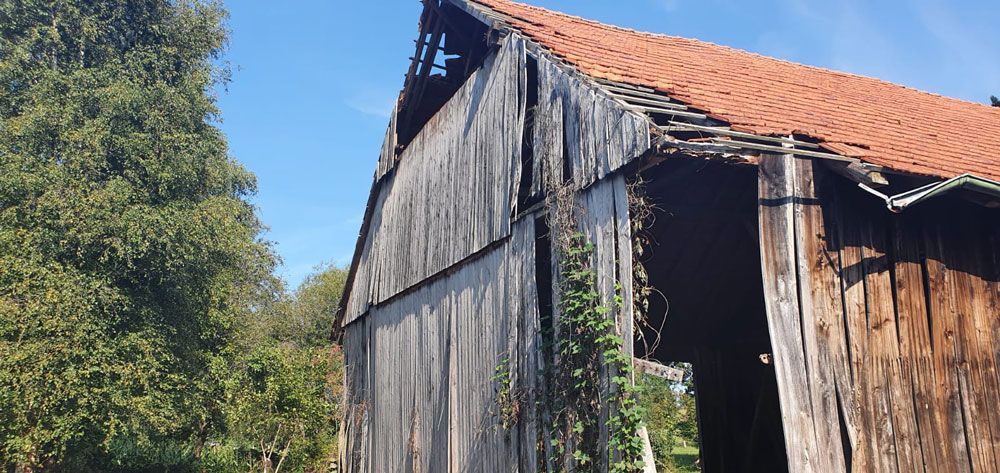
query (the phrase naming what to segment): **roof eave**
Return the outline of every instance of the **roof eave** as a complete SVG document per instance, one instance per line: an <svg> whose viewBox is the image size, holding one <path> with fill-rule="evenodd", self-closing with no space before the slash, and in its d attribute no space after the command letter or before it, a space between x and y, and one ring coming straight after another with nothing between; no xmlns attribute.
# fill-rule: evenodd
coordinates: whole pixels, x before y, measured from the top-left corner
<svg viewBox="0 0 1000 473"><path fill-rule="evenodd" d="M898 213L903 211L912 206L954 191L965 190L984 195L1000 205L1000 182L972 174L966 173L956 177L932 183L901 193L893 195L886 195L863 184L858 184L861 188L883 199L889 210Z"/></svg>

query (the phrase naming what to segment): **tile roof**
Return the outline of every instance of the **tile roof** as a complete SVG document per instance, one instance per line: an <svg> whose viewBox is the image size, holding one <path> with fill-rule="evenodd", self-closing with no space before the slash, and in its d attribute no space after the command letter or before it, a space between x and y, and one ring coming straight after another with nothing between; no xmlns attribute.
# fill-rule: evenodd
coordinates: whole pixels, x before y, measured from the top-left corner
<svg viewBox="0 0 1000 473"><path fill-rule="evenodd" d="M819 140L825 149L901 172L950 178L965 172L1000 181L1000 108L945 97L867 77L792 63L698 40L634 31L506 0L472 0L504 15L513 27L590 76L653 88L731 125L732 129L764 135L804 134Z"/></svg>

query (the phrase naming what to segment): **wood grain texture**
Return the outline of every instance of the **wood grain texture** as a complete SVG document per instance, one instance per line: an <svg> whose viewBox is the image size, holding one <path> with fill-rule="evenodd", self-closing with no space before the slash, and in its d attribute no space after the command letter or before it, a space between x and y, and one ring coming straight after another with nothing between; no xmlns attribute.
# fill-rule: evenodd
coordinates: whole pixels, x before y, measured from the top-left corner
<svg viewBox="0 0 1000 473"><path fill-rule="evenodd" d="M397 146L397 128L398 102L395 102L390 117L389 123L383 141L375 174L375 182L378 182L395 167L397 156L396 150Z"/></svg>
<svg viewBox="0 0 1000 473"><path fill-rule="evenodd" d="M631 339L633 310L630 295L626 304L624 296L631 293L631 243L626 186L624 177L616 175L599 181L577 194L577 222L582 233L594 246L590 264L595 274L600 304L613 309L608 317L614 317L617 334L628 341L622 349L630 360L633 354ZM606 445L609 433L606 426L608 418L615 413L607 406L606 398L601 401L600 422L601 427L599 444ZM612 386L610 379L619 373L609 372L606 366L601 369L602 392L610 392ZM616 460L605 456L600 459L600 470L606 469L609 461ZM619 306L616 301L620 293L623 300Z"/></svg>
<svg viewBox="0 0 1000 473"><path fill-rule="evenodd" d="M391 173L375 184L379 189L347 303L343 324L349 324L368 309L509 235L511 215L517 191L521 154L521 134L504 132L506 128L521 130L524 118L525 54L523 38L509 34L499 50L486 61L427 123L401 154Z"/></svg>
<svg viewBox="0 0 1000 473"><path fill-rule="evenodd" d="M901 215L891 214L810 159L765 155L760 164L760 229L765 295L781 395L790 471L981 472L998 471L997 434L1000 430L1000 383L997 376L998 331L998 265L996 247L1000 226L997 212L954 199L924 204ZM813 438L823 447L813 457L792 449ZM807 405L810 416L789 420L788 413L806 411ZM794 274L789 268L789 260L798 261Z"/></svg>
<svg viewBox="0 0 1000 473"><path fill-rule="evenodd" d="M822 469L820 459L829 445L819 443L815 426L815 412L810 391L813 386L807 366L807 356L800 307L799 282L797 278L796 241L796 203L801 197L796 194L796 170L799 160L789 155L766 155L760 160L759 199L759 217L764 294L769 332L771 338L790 472L830 471Z"/></svg>
<svg viewBox="0 0 1000 473"><path fill-rule="evenodd" d="M645 117L624 107L597 90L589 83L560 66L559 61L541 54L538 58L538 76L539 88L534 137L536 162L534 188L539 191L549 173L570 180L580 189L601 179L643 153L650 148L649 123ZM563 175L565 169L569 175Z"/></svg>
<svg viewBox="0 0 1000 473"><path fill-rule="evenodd" d="M374 307L369 315L345 328L345 360L348 391L342 443L342 465L347 472L417 471L495 472L514 471L534 471L537 428L530 407L535 403L535 337L526 335L538 323L534 289L534 218L516 221L513 236L501 246L462 266L458 271L381 306ZM516 407L499 405L495 402L501 380L494 378L498 366L508 365L511 373L510 386L518 411L517 424L506 430L500 423L501 410Z"/></svg>

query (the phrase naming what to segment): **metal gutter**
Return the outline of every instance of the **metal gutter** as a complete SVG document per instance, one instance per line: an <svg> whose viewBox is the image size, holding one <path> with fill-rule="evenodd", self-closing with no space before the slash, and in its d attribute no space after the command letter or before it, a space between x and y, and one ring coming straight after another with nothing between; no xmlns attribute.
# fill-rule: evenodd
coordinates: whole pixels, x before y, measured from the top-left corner
<svg viewBox="0 0 1000 473"><path fill-rule="evenodd" d="M883 199L891 211L899 213L911 206L954 190L962 189L977 192L1000 200L1000 182L966 173L947 180L929 184L909 191L894 195L886 195L864 184L858 184L862 189Z"/></svg>

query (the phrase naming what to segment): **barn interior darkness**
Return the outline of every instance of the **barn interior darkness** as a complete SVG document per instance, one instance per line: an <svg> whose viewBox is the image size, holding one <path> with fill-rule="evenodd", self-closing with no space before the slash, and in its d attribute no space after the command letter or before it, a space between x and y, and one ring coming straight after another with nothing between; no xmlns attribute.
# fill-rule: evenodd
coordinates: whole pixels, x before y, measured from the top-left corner
<svg viewBox="0 0 1000 473"><path fill-rule="evenodd" d="M649 309L635 341L635 355L664 363L680 361L693 364L701 443L702 469L707 472L787 471L777 386L773 365L763 362L761 355L771 353L763 296L757 228L757 169L753 166L687 158L671 158L643 172L645 194L654 206L654 218L644 234L650 243L642 259L653 291L649 299Z"/></svg>

